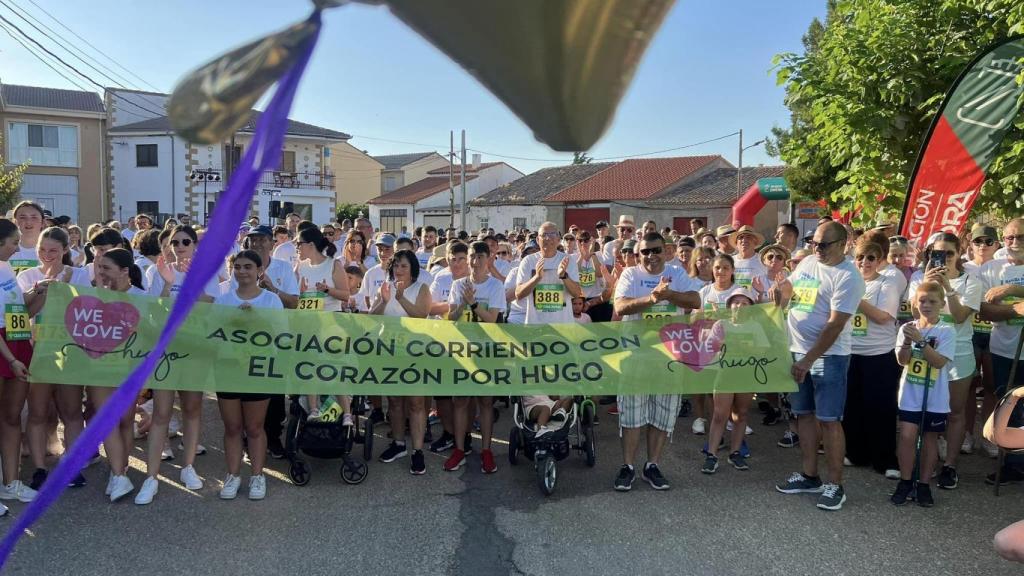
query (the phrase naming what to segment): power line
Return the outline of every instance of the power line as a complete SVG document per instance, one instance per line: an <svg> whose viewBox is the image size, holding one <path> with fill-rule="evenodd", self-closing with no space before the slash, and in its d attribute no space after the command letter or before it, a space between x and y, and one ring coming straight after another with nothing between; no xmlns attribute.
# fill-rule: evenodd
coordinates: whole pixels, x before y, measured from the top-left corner
<svg viewBox="0 0 1024 576"><path fill-rule="evenodd" d="M665 149L647 152L597 158L593 158L594 161L619 160L623 159L660 154L694 147L725 139L740 134L736 131L728 134L698 142L681 146ZM496 157L528 161L557 162L564 162L568 159L562 158L534 158L505 155L468 147L467 150Z"/></svg>
<svg viewBox="0 0 1024 576"><path fill-rule="evenodd" d="M129 75L158 92L162 92L161 90L136 74L105 53L66 25L62 21L38 4L33 0L28 0L32 5L51 18L55 22L98 53L123 70Z"/></svg>
<svg viewBox="0 0 1024 576"><path fill-rule="evenodd" d="M34 51L20 38L13 33L7 26L0 24L0 29L3 29L8 35L22 46L25 50L38 59L45 65L62 77L74 86L84 91L89 91L76 81L60 70L39 54Z"/></svg>

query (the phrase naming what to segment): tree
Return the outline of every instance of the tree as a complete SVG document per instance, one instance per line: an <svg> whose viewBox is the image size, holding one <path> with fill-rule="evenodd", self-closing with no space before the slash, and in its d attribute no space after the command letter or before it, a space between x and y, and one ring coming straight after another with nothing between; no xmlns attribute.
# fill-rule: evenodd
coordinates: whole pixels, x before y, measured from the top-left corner
<svg viewBox="0 0 1024 576"><path fill-rule="evenodd" d="M572 164L576 165L583 164L590 164L594 159L585 153L587 152L574 152Z"/></svg>
<svg viewBox="0 0 1024 576"><path fill-rule="evenodd" d="M28 165L27 162L7 169L2 154L2 139L0 139L0 211L5 213L14 207L20 197L20 191L22 180L22 176Z"/></svg>
<svg viewBox="0 0 1024 576"><path fill-rule="evenodd" d="M340 222L346 219L354 221L356 218L363 217L368 217L369 213L367 205L363 204L356 204L346 203L338 206L337 209L337 221Z"/></svg>
<svg viewBox="0 0 1024 576"><path fill-rule="evenodd" d="M778 83L786 85L786 102L794 116L790 129L777 131L773 148L789 166L786 174L794 191L814 199L825 198L831 206L846 210L861 209L856 221L894 220L902 206L908 181L924 137L948 88L975 54L990 43L1024 32L1024 4L1016 0L840 0L829 3L829 15L819 32L812 22L802 54L787 53L776 55ZM993 211L1003 215L1018 214L1024 204L1024 116L1019 116L1003 143L974 212Z"/></svg>

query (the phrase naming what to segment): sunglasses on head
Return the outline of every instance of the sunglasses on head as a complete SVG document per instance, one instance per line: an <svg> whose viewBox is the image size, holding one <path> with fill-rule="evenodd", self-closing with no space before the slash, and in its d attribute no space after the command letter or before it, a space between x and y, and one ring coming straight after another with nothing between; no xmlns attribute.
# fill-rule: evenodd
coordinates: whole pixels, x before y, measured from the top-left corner
<svg viewBox="0 0 1024 576"><path fill-rule="evenodd" d="M193 241L189 238L181 240L171 240L169 244L173 247L177 247L180 245L186 247L190 246Z"/></svg>
<svg viewBox="0 0 1024 576"><path fill-rule="evenodd" d="M972 241L972 244L979 246L983 245L991 247L995 244L995 240L988 238L977 238Z"/></svg>
<svg viewBox="0 0 1024 576"><path fill-rule="evenodd" d="M650 248L639 249L640 254L645 256L662 254L664 248L660 247L654 247Z"/></svg>
<svg viewBox="0 0 1024 576"><path fill-rule="evenodd" d="M874 262L878 259L876 255L871 254L867 255L863 254L858 254L860 255L856 255L855 260L859 262L866 259L869 262Z"/></svg>

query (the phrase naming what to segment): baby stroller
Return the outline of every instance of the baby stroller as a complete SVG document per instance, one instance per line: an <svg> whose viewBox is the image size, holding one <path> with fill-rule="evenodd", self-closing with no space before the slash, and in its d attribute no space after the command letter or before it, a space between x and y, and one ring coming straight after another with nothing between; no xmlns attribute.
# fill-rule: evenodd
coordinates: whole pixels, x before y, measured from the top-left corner
<svg viewBox="0 0 1024 576"><path fill-rule="evenodd" d="M550 495L554 492L557 479L557 471L556 462L565 459L572 449L584 454L588 467L596 466L596 447L594 429L595 406L589 398L575 397L571 408L562 427L547 433L538 438L536 434L535 423L527 420L521 397L512 397L513 425L510 431L508 452L510 464L514 466L518 464L520 453L534 462L536 476L539 487L544 495Z"/></svg>
<svg viewBox="0 0 1024 576"><path fill-rule="evenodd" d="M343 481L348 484L360 484L368 474L367 462L372 458L373 429L374 422L366 416L365 397L354 396L352 400L351 413L356 424L352 426L344 426L341 420L330 422L307 421L308 413L299 395L291 395L284 453L290 464L289 476L296 486L305 486L311 478L311 467L301 457L300 452L310 457L324 459L342 459L340 474ZM363 444L362 460L351 455L354 444ZM359 429L360 415L363 419L361 434Z"/></svg>

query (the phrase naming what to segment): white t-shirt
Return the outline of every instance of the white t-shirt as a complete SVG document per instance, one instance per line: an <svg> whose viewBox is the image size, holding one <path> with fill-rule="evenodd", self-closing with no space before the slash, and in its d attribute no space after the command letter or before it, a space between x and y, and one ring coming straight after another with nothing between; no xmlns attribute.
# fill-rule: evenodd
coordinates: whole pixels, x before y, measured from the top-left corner
<svg viewBox="0 0 1024 576"><path fill-rule="evenodd" d="M40 267L36 267L25 270L18 274L17 281L19 286L23 292L30 290L36 283L45 279L45 275ZM68 283L72 285L85 286L91 286L92 282L86 269L67 266L63 272L59 273L56 277L59 281L64 281L67 271L71 270L71 275Z"/></svg>
<svg viewBox="0 0 1024 576"><path fill-rule="evenodd" d="M677 268L666 267L658 274L650 274L640 266L624 269L616 285L613 299L626 298L638 298L649 296L658 285L663 278L669 278L669 286L671 290L678 292L696 291L691 279ZM659 301L641 312L624 316L623 321L676 316L686 313L686 309L681 309L667 301Z"/></svg>
<svg viewBox="0 0 1024 576"><path fill-rule="evenodd" d="M428 250L422 249L417 250L415 254L422 270L426 269L427 265L429 261L432 256L433 249Z"/></svg>
<svg viewBox="0 0 1024 576"><path fill-rule="evenodd" d="M377 265L367 270L363 278L360 289L355 298L357 307L360 312L368 312L372 303L377 296L381 285L387 280L387 273L381 266Z"/></svg>
<svg viewBox="0 0 1024 576"><path fill-rule="evenodd" d="M271 258L269 265L265 270L264 275L269 278L276 288L285 294L299 296L299 284L293 268L286 261ZM208 288L207 294L220 294L229 290L234 291L238 289L237 283L232 274L226 283L222 282L218 282L219 285L223 285L217 293ZM218 279L216 277L210 280L216 283Z"/></svg>
<svg viewBox="0 0 1024 576"><path fill-rule="evenodd" d="M730 296L737 292L742 290L742 286L734 282L728 289L722 290L717 289L713 282L702 286L699 290L703 310L710 312L717 308L719 311L727 309L727 302ZM699 283L699 280L691 278Z"/></svg>
<svg viewBox="0 0 1024 576"><path fill-rule="evenodd" d="M453 282L453 276L449 268L444 270L434 275L432 283L430 285L431 301L434 303L448 302Z"/></svg>
<svg viewBox="0 0 1024 576"><path fill-rule="evenodd" d="M592 318L586 313L584 312L580 314L580 316L575 318L576 322L580 324L587 324L592 323Z"/></svg>
<svg viewBox="0 0 1024 576"><path fill-rule="evenodd" d="M604 291L605 287L604 278L594 265L593 258L585 262L580 262L578 257L574 263L579 268L580 281L580 285L585 298L589 299L597 297Z"/></svg>
<svg viewBox="0 0 1024 576"><path fill-rule="evenodd" d="M790 351L805 354L813 347L828 321L833 310L854 315L865 291L865 282L853 264L844 259L834 266L828 266L819 262L816 255L809 255L803 259L789 278L794 288L793 299L790 304L788 316L788 325L790 336ZM834 344L826 351L824 355L849 355L851 351L852 323L847 322Z"/></svg>
<svg viewBox="0 0 1024 576"><path fill-rule="evenodd" d="M137 232L133 230L126 228L121 231L121 235L129 242L133 239Z"/></svg>
<svg viewBox="0 0 1024 576"><path fill-rule="evenodd" d="M12 255L7 263L13 268L15 275L25 270L39 266L38 256L36 247L29 248L19 244L19 250Z"/></svg>
<svg viewBox="0 0 1024 576"><path fill-rule="evenodd" d="M879 274L875 279L865 282L865 292L862 299L892 316L893 321L877 324L861 312L856 312L850 322L852 326L852 337L851 352L856 355L869 356L891 353L898 328L895 321L899 308L901 296L900 284L893 277Z"/></svg>
<svg viewBox="0 0 1024 576"><path fill-rule="evenodd" d="M279 297L274 293L267 290L261 290L260 294L255 298L246 300L239 297L236 290L232 289L216 297L214 301L215 304L237 307L245 303L247 303L254 308L283 309L283 304Z"/></svg>
<svg viewBox="0 0 1024 576"><path fill-rule="evenodd" d="M508 303L508 310L507 323L514 324L524 324L526 311L526 298L518 300L513 300ZM514 294L517 285L520 277L518 268L514 268L506 278L504 285L506 294L510 291Z"/></svg>
<svg viewBox="0 0 1024 576"><path fill-rule="evenodd" d="M11 305L25 306L23 291L17 280L13 270L7 262L0 262L0 298L4 307L0 312L0 328L6 328L6 315L1 312L6 311L6 306Z"/></svg>
<svg viewBox="0 0 1024 576"><path fill-rule="evenodd" d="M976 312L980 311L980 305L986 289L978 276L967 272L956 278L950 280L950 284L954 291L959 294L960 303ZM954 322L948 307L948 300L944 300L942 309L940 314L941 320L954 326L957 332L957 355L973 354L973 324L974 314L969 315L965 321L958 324ZM918 286L924 281L924 273L919 270L912 275L907 293L907 298L912 299Z"/></svg>
<svg viewBox="0 0 1024 576"><path fill-rule="evenodd" d="M293 267L295 266L298 260L298 254L296 248L293 242L286 242L273 249L272 258L282 260L288 263Z"/></svg>
<svg viewBox="0 0 1024 576"><path fill-rule="evenodd" d="M572 311L569 292L565 288L564 283L558 277L557 270L562 260L567 257L564 253L558 252L553 256L545 259L542 278L540 282L534 289L532 297L527 298L526 307L525 324L571 323L575 321ZM533 277L538 260L544 257L542 252L538 252L524 258L519 267L520 285ZM569 265L566 270L568 279L579 283L579 271L577 266Z"/></svg>
<svg viewBox="0 0 1024 576"><path fill-rule="evenodd" d="M767 290L769 286L767 279L767 269L761 261L759 256L756 252L751 258L744 259L734 255L735 271L734 269L735 283L744 287L753 292L753 279L757 277L761 277L762 289ZM757 297L756 293L753 294Z"/></svg>
<svg viewBox="0 0 1024 576"><path fill-rule="evenodd" d="M989 262L982 266L980 275L985 291L1004 284L1013 284L1024 287L1024 265L1014 265L1007 259L997 259ZM990 343L990 351L994 354L1006 358L1013 358L1021 329L1024 324L1024 318L1017 318L1007 321L993 322ZM1012 299L1003 299L1002 304L1010 304Z"/></svg>
<svg viewBox="0 0 1024 576"><path fill-rule="evenodd" d="M475 294L475 300L480 308L491 310L497 310L503 314L506 309L506 303L504 287L503 283L490 275L483 283L473 283ZM447 301L452 309L463 303L462 293L468 283L472 282L472 277L468 276L454 281ZM473 315L467 305L459 321L473 321Z"/></svg>
<svg viewBox="0 0 1024 576"><path fill-rule="evenodd" d="M923 338L932 341L932 346L938 353L949 360L941 369L931 368L928 378L930 382L926 411L943 414L950 412L949 401L949 371L955 357L956 347L956 330L952 325L940 321L938 325L926 330L920 328L921 320L916 321ZM900 379L898 406L901 411L921 412L924 399L925 381L924 369L929 367L923 357L919 357L920 352L912 349L911 363L904 367ZM907 340L902 329L897 334L896 345L897 351Z"/></svg>

